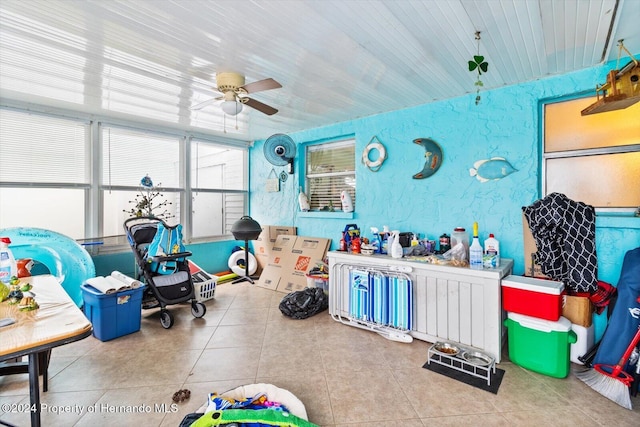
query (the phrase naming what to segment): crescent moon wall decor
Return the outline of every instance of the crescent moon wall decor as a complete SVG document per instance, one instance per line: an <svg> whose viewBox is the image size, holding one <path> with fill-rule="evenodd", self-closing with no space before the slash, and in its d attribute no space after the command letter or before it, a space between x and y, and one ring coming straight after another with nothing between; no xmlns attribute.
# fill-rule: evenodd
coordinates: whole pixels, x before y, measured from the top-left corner
<svg viewBox="0 0 640 427"><path fill-rule="evenodd" d="M425 163L423 169L419 172L413 175L413 179L422 179L430 177L440 168L443 158L443 153L441 147L434 141L430 138L419 138L412 141L416 144L423 146L425 150Z"/></svg>

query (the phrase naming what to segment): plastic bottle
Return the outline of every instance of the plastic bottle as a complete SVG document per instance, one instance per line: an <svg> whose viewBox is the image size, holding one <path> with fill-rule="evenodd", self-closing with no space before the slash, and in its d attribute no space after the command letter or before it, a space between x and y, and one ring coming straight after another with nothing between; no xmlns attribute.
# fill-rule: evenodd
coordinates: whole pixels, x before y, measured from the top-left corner
<svg viewBox="0 0 640 427"><path fill-rule="evenodd" d="M310 206L309 201L307 196L304 192L301 186L300 188L298 197L299 207L301 211L306 212L310 210Z"/></svg>
<svg viewBox="0 0 640 427"><path fill-rule="evenodd" d="M469 249L469 254L470 268L475 269L483 269L483 251L482 247L479 242L478 233L478 223L474 221L473 228L473 240L471 245Z"/></svg>
<svg viewBox="0 0 640 427"><path fill-rule="evenodd" d="M11 251L8 246L11 242L10 238L6 237L2 237L0 240L0 281L6 285L8 285L12 276L17 276L17 265L14 257Z"/></svg>
<svg viewBox="0 0 640 427"><path fill-rule="evenodd" d="M399 231L393 231L392 236L393 234L393 241L391 247L391 256L394 258L402 258L403 254L403 249L400 243L399 236Z"/></svg>
<svg viewBox="0 0 640 427"><path fill-rule="evenodd" d="M419 242L417 234L414 233L411 241L411 245L412 247L420 245L419 244Z"/></svg>
<svg viewBox="0 0 640 427"><path fill-rule="evenodd" d="M451 236L451 248L455 247L458 243L462 243L465 248L465 252L468 259L469 253L469 236L464 227L456 227L453 232Z"/></svg>
<svg viewBox="0 0 640 427"><path fill-rule="evenodd" d="M353 204L350 194L345 190L344 189L341 193L341 200L342 208L343 212L352 212L354 211Z"/></svg>
<svg viewBox="0 0 640 427"><path fill-rule="evenodd" d="M499 240L495 239L494 234L490 233L488 238L484 241L484 266L491 268L496 268L500 266L500 255Z"/></svg>

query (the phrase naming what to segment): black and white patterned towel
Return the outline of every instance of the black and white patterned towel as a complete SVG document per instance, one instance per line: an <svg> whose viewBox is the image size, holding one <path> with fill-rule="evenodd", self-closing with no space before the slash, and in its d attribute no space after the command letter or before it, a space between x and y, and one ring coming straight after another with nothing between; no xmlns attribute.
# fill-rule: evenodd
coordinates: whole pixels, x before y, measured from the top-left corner
<svg viewBox="0 0 640 427"><path fill-rule="evenodd" d="M583 292L595 293L598 289L597 278L597 260L595 242L595 209L591 206L581 202L576 202L559 193L552 193L528 206L522 208L537 247L537 251L534 258L535 262L541 266L542 273L554 279L563 281L567 289L572 293Z"/></svg>

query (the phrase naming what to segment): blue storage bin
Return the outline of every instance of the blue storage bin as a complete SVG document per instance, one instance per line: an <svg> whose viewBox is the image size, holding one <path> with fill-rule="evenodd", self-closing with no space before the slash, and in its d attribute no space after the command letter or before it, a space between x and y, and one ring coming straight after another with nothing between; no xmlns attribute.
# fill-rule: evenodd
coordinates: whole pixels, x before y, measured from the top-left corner
<svg viewBox="0 0 640 427"><path fill-rule="evenodd" d="M139 331L141 326L141 306L143 291L144 287L122 291L110 294L104 294L86 283L81 286L84 303L83 310L85 315L93 326L93 335L101 341L106 341L117 338L124 335Z"/></svg>

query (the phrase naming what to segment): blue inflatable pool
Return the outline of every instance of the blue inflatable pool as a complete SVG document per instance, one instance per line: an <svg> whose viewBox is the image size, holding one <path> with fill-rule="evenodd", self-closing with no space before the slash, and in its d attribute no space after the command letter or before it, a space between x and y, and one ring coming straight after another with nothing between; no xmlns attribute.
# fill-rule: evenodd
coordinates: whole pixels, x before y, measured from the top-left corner
<svg viewBox="0 0 640 427"><path fill-rule="evenodd" d="M46 229L17 227L13 228L0 229L0 237L9 237L12 243L9 247L16 259L30 258L46 266L51 274L58 279L67 293L78 307L82 306L83 300L81 286L88 278L95 277L95 266L91 257L87 251L73 239L62 234ZM37 290L33 291L37 294Z"/></svg>

